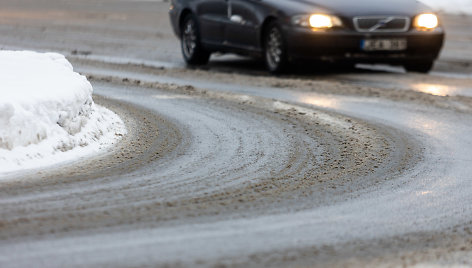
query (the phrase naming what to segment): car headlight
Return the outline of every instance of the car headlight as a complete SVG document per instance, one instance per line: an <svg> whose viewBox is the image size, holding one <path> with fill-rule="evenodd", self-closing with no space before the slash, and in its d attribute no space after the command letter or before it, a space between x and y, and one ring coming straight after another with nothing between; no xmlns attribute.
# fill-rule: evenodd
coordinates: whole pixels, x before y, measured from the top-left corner
<svg viewBox="0 0 472 268"><path fill-rule="evenodd" d="M296 16L292 18L292 24L304 27L309 27L313 29L318 30L329 29L334 27L338 27L342 26L342 23L340 18L336 16L324 14L313 14L309 15L302 15Z"/></svg>
<svg viewBox="0 0 472 268"><path fill-rule="evenodd" d="M427 14L421 14L415 17L414 22L414 27L418 29L419 30L427 31L429 30L433 30L439 26L439 22L438 18L435 14L431 14L429 13Z"/></svg>

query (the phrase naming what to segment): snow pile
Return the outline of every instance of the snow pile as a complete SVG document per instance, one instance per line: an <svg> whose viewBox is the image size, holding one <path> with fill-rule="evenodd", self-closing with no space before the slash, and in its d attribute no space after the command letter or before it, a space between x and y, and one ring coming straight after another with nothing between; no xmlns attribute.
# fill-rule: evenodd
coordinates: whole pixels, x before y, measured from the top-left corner
<svg viewBox="0 0 472 268"><path fill-rule="evenodd" d="M458 13L464 13L472 14L472 0L447 0L449 1L441 0L422 0L420 1L428 5L433 8L447 12Z"/></svg>
<svg viewBox="0 0 472 268"><path fill-rule="evenodd" d="M0 51L0 174L28 168L34 168L74 159L99 150L116 142L126 131L123 123L117 115L110 111L94 104L92 97L93 88L84 76L74 72L72 66L63 55L52 53L39 53L28 51Z"/></svg>

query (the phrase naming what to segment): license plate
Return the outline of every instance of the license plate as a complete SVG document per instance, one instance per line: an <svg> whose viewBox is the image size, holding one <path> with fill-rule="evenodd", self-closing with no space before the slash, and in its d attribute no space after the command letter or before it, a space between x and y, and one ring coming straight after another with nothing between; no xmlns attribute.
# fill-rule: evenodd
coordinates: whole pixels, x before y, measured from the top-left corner
<svg viewBox="0 0 472 268"><path fill-rule="evenodd" d="M405 39L365 39L367 40L363 40L361 44L361 48L365 51L399 51L406 50L407 48L407 40Z"/></svg>

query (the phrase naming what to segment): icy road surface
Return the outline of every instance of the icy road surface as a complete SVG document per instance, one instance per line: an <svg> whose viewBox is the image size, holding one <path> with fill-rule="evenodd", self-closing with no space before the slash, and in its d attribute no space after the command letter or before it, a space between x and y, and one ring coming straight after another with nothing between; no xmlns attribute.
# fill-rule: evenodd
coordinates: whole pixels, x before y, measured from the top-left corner
<svg viewBox="0 0 472 268"><path fill-rule="evenodd" d="M429 107L419 99L412 104L357 97L346 97L275 89L245 89L243 94L210 93L183 86L172 86L139 79L140 87L136 87L130 71L126 87L115 85L115 81L124 81L125 75L98 78L96 89L98 94L146 108L174 125L165 140L178 144L174 152L129 173L91 181L84 177L66 186L58 185L46 192L33 192L17 187L13 177L2 200L3 238L8 242L0 247L2 266L12 267L43 263L48 267L114 264L126 266L177 264L185 265L227 263L244 265L253 255L267 263L283 261L284 251L303 260L306 249L319 250L321 256L330 255L323 250L329 248L354 251L365 243L378 243L384 239L425 239L414 234L430 234L438 236L454 227L464 228L472 219L471 203L472 142L470 105L465 111L453 106L448 109ZM470 256L467 252L458 258L446 259L446 264L467 262ZM26 223L19 215L28 214ZM40 236L31 241L32 233ZM72 234L64 230L75 229Z"/></svg>
<svg viewBox="0 0 472 268"><path fill-rule="evenodd" d="M366 66L350 70L327 69L276 77L268 76L258 62L232 57L215 56L209 65L200 69L184 69L177 41L168 24L168 3L141 1L88 0L78 1L40 0L4 0L3 24L1 30L4 46L49 49L67 52L77 70L88 77L95 89L94 100L119 114L130 131L113 151L58 168L6 177L0 183L0 267L88 267L92 266L125 267L233 267L310 267L449 266L472 265L471 158L472 103L471 92L471 17L444 15L448 36L445 49L431 75L406 73L398 67Z"/></svg>

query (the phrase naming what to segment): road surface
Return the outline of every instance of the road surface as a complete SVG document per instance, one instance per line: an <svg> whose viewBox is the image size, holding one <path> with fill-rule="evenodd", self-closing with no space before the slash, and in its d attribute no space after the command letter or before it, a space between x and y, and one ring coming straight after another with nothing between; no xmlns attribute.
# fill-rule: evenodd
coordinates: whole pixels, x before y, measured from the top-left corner
<svg viewBox="0 0 472 268"><path fill-rule="evenodd" d="M63 52L80 72L87 75L95 89L95 101L113 110L124 119L129 133L116 148L88 158L54 167L17 173L0 179L0 267L109 267L264 266L279 267L331 266L335 267L422 266L472 265L472 135L472 84L470 47L472 19L466 16L444 15L448 38L443 54L431 75L407 74L399 67L363 66L348 71L331 68L276 77L268 76L259 62L232 56L215 55L209 65L200 69L187 69L182 62L177 40L171 31L167 16L168 4L163 2L119 0L81 1L39 0L2 0L0 15L3 49L29 49Z"/></svg>

